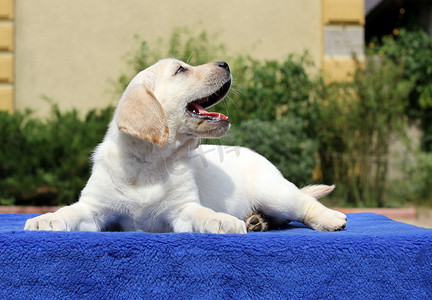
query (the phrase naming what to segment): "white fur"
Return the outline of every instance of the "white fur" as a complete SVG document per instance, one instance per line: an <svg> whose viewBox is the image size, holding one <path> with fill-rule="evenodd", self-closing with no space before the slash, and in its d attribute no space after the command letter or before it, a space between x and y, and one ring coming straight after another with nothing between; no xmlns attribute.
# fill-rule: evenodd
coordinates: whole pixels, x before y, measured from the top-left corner
<svg viewBox="0 0 432 300"><path fill-rule="evenodd" d="M118 107L104 140L94 151L92 174L77 203L61 208L57 212L45 214L26 221L25 230L68 230L97 231L115 229L128 231L141 230L148 232L197 232L220 233L247 233L244 221L253 210L261 211L279 221L289 220L302 222L316 230L340 230L346 225L346 218L343 214L326 208L315 199L332 192L334 186L310 186L301 190L282 177L281 173L265 158L248 149L239 147L203 145L198 147L200 136L219 137L220 133L212 122L207 132L201 131L185 112L187 103L212 93L231 77L214 64L193 67L173 59L166 59L143 71L134 78L119 103L120 108L125 101L131 86L145 84L161 104L165 113L169 129L169 138L158 145L145 139L134 136L119 127ZM183 74L174 75L179 65L187 67L188 71Z"/></svg>

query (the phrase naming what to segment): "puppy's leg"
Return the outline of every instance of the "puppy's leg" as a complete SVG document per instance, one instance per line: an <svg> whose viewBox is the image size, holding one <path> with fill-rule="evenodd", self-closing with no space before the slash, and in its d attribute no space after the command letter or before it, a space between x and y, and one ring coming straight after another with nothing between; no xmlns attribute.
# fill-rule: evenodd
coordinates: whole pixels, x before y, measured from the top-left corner
<svg viewBox="0 0 432 300"><path fill-rule="evenodd" d="M35 230L58 231L100 231L100 223L93 213L89 206L81 202L79 202L72 205L64 207L53 213L47 213L28 220L25 225L24 230Z"/></svg>
<svg viewBox="0 0 432 300"><path fill-rule="evenodd" d="M225 213L219 213L195 203L189 203L184 205L176 212L172 222L173 232L189 232L212 233L229 233L242 234L246 233L246 227L245 222L240 220L237 218Z"/></svg>
<svg viewBox="0 0 432 300"><path fill-rule="evenodd" d="M256 206L265 214L269 216L277 222L282 222L286 220L302 222L313 229L323 231L331 231L342 230L346 225L346 216L339 212L327 208L315 199L324 196L333 190L335 186L327 186L321 185L308 187L301 190L291 183L283 178L272 180L271 185L268 181L267 186L262 188L260 192L261 197Z"/></svg>
<svg viewBox="0 0 432 300"><path fill-rule="evenodd" d="M329 218L333 218L335 223L339 219L342 225L338 226L334 226L335 230L341 230L345 228L346 224L346 216L341 213L327 208L320 204L318 210L322 210L315 214L315 218L313 211L309 212L308 218L312 219L304 221L311 223L310 227L315 226L321 227L319 225L325 221L319 219L325 218L326 214ZM307 194L317 199L324 197L331 193L335 189L335 185L327 186L329 185L310 185L312 186L307 186L301 189L302 192ZM325 228L324 229L316 228L318 230L330 230ZM342 222L345 221L345 223Z"/></svg>

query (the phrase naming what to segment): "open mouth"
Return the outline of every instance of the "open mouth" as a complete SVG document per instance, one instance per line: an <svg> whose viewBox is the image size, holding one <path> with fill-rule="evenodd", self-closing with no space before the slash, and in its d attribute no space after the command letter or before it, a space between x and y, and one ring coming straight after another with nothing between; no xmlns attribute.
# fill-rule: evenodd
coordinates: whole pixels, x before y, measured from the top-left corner
<svg viewBox="0 0 432 300"><path fill-rule="evenodd" d="M227 121L228 117L220 113L214 112L208 112L206 109L211 107L222 101L228 92L230 88L231 84L231 79L225 83L221 88L214 93L210 95L196 100L191 102L187 106L187 110L190 115L194 117L212 120L222 119Z"/></svg>

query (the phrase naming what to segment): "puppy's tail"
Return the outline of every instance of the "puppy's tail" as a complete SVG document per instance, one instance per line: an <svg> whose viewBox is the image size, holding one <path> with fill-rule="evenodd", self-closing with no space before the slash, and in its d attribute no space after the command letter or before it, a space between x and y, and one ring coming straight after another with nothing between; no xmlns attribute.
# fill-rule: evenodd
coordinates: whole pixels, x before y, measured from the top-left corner
<svg viewBox="0 0 432 300"><path fill-rule="evenodd" d="M331 193L335 188L335 185L330 185L332 186L326 185L310 185L302 188L301 191L312 196L313 197L317 199L324 197Z"/></svg>

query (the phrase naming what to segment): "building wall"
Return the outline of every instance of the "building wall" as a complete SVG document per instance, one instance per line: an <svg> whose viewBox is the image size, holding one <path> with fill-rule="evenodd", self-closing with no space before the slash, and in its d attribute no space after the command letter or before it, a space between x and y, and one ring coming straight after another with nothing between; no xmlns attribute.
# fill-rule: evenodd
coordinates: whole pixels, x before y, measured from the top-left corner
<svg viewBox="0 0 432 300"><path fill-rule="evenodd" d="M323 37L324 35L322 69L327 81L341 81L349 79L354 73L356 65L354 57L361 63L364 59L364 25L365 21L364 12L364 0L323 0Z"/></svg>
<svg viewBox="0 0 432 300"><path fill-rule="evenodd" d="M269 1L251 0L225 0L211 1L189 0L167 0L163 1L143 0L79 0L69 1L47 0L15 0L15 99L14 106L18 111L30 107L42 115L48 113L50 105L41 97L46 96L59 103L62 109L77 108L82 111L95 107L105 106L116 101L107 91L110 86L107 80L117 78L120 72L127 68L124 56L134 45L133 35L138 34L151 43L160 38L167 38L175 27L197 28L198 32L205 29L209 34L218 33L218 42L223 42L231 54L246 53L260 59L281 59L291 53L301 54L307 49L318 67L321 67L323 52L322 7L324 3L320 0L273 0Z"/></svg>
<svg viewBox="0 0 432 300"><path fill-rule="evenodd" d="M0 3L0 110L5 110L12 113L14 109L14 99L13 95L14 89L14 16L14 11L13 0L1 0Z"/></svg>
<svg viewBox="0 0 432 300"><path fill-rule="evenodd" d="M361 59L363 51L364 0L221 0L217 1L177 0L154 1L148 0L78 0L70 1L48 0L0 0L0 110L14 111L32 108L39 115L47 115L51 105L43 98L49 98L58 103L61 109L78 108L81 112L96 107L102 107L117 101L109 92L109 79L115 79L123 71L127 70L125 55L135 44L134 35L138 34L152 44L161 38L168 39L174 28L187 27L196 33L206 30L210 36L216 35L218 43L224 43L231 56L242 52L259 59L284 59L288 54L309 52L317 67L322 69L329 80L345 80L355 67L351 58L353 51Z"/></svg>

